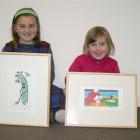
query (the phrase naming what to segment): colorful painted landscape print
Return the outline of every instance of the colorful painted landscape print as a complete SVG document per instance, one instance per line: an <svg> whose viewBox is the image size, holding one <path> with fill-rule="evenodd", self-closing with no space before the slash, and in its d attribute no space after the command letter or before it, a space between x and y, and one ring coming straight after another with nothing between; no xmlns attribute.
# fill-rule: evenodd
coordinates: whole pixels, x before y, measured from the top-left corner
<svg viewBox="0 0 140 140"><path fill-rule="evenodd" d="M106 107L118 107L118 106L119 90L105 89L84 89L84 106L91 106L95 107L93 106Z"/></svg>

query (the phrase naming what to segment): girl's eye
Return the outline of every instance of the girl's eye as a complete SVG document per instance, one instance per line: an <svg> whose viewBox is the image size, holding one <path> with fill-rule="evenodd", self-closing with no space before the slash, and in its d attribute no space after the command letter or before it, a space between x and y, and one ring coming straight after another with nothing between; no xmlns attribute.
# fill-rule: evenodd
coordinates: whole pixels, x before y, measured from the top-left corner
<svg viewBox="0 0 140 140"><path fill-rule="evenodd" d="M89 44L89 46L96 46L96 43L91 43L93 44Z"/></svg>
<svg viewBox="0 0 140 140"><path fill-rule="evenodd" d="M19 25L20 28L25 28L25 26L23 25Z"/></svg>
<svg viewBox="0 0 140 140"><path fill-rule="evenodd" d="M35 24L31 24L27 26L25 25L18 25L19 27L23 29L28 28L35 28L37 26Z"/></svg>
<svg viewBox="0 0 140 140"><path fill-rule="evenodd" d="M29 28L34 28L35 26L35 24L31 25L29 25Z"/></svg>

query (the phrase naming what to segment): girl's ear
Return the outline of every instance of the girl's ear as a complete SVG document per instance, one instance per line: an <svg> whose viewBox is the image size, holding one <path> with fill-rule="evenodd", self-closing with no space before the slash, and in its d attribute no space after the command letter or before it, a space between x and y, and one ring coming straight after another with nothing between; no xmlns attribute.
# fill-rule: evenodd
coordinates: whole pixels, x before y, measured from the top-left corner
<svg viewBox="0 0 140 140"><path fill-rule="evenodd" d="M17 32L17 28L16 25L12 25L14 26L12 27L15 32Z"/></svg>

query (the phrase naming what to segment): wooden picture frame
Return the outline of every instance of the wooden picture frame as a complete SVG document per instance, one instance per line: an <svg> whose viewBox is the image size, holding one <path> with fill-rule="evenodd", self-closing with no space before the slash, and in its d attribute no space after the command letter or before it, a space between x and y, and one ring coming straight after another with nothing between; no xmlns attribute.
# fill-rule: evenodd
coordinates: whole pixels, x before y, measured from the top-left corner
<svg viewBox="0 0 140 140"><path fill-rule="evenodd" d="M136 101L137 83L137 75L135 74L129 74L97 73L75 72L70 72L67 74L66 91L66 107L65 122L65 126L69 126L90 127L104 127L125 128L137 128L137 105Z"/></svg>
<svg viewBox="0 0 140 140"><path fill-rule="evenodd" d="M0 124L13 125L34 126L45 127L49 127L50 95L50 78L51 58L51 54L35 53L21 53L5 52L1 52L0 55L0 110Z"/></svg>

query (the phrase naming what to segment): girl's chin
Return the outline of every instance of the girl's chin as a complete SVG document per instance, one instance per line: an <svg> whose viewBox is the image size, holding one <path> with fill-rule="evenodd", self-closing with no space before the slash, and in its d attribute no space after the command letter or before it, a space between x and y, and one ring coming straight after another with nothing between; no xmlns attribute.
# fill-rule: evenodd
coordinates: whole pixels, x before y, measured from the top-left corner
<svg viewBox="0 0 140 140"><path fill-rule="evenodd" d="M95 56L94 57L96 60L100 60L104 58L102 57L101 57L97 56L99 57Z"/></svg>

